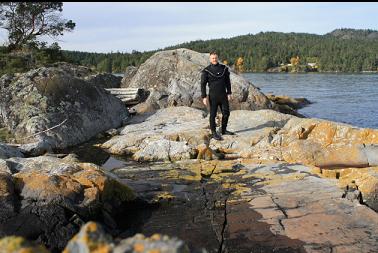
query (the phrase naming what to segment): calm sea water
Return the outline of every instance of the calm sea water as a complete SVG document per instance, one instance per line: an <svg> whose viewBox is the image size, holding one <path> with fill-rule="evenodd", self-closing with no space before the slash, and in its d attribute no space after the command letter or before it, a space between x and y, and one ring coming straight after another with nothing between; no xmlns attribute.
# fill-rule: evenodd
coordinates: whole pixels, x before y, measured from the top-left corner
<svg viewBox="0 0 378 253"><path fill-rule="evenodd" d="M324 73L320 74L312 73L303 74L281 73L246 73L242 74L264 93L272 93L276 95L288 95L294 97L305 97L314 103L297 111L306 116L325 119L351 124L359 127L378 128L378 74L332 74Z"/></svg>
<svg viewBox="0 0 378 253"><path fill-rule="evenodd" d="M260 88L263 93L272 93L276 95L288 95L294 97L304 97L308 99L313 103L299 110L300 113L308 117L320 118L340 122L351 124L359 127L374 128L378 128L378 74L346 74L324 73L308 73L304 74L282 73L244 73L243 75L255 85ZM117 74L116 75L123 76L123 74Z"/></svg>

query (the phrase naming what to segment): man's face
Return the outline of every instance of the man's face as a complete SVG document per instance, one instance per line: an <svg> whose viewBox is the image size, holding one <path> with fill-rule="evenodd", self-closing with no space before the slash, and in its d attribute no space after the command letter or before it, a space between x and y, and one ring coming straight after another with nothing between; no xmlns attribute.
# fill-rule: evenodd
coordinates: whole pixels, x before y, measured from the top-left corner
<svg viewBox="0 0 378 253"><path fill-rule="evenodd" d="M210 54L210 60L211 64L217 64L218 62L218 56L216 54L212 54L211 56Z"/></svg>

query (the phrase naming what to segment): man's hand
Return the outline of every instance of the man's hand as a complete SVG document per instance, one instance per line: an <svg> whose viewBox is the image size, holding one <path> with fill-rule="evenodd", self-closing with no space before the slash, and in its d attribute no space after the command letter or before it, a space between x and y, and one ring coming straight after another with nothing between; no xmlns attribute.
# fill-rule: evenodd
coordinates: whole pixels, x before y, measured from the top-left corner
<svg viewBox="0 0 378 253"><path fill-rule="evenodd" d="M231 100L232 99L232 95L230 94L227 95L228 100Z"/></svg>
<svg viewBox="0 0 378 253"><path fill-rule="evenodd" d="M204 99L203 97L203 102L206 107L208 104L208 99L206 96Z"/></svg>

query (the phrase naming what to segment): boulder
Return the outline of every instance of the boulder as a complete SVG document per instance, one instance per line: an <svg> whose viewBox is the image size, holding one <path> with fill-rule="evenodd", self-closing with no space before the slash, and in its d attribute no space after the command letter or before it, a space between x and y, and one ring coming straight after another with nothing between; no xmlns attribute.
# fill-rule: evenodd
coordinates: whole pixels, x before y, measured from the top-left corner
<svg viewBox="0 0 378 253"><path fill-rule="evenodd" d="M37 155L58 148L64 148L84 142L104 131L121 126L123 121L128 115L127 109L121 101L104 90L98 83L102 77L88 77L92 72L85 67L62 63L36 69L22 74L10 76L6 74L0 78L0 121L12 131L18 143L28 143L22 148L27 152Z"/></svg>
<svg viewBox="0 0 378 253"><path fill-rule="evenodd" d="M283 128L279 130L272 141L272 146L280 146L283 160L290 162L296 162L314 165L320 167L357 167L376 166L377 162L378 150L377 146L378 142L378 129L352 127L352 125L314 118L312 119L301 119L296 117L292 117Z"/></svg>
<svg viewBox="0 0 378 253"><path fill-rule="evenodd" d="M134 66L128 66L125 71L124 75L121 81L121 88L128 87L131 80L137 72L138 68Z"/></svg>
<svg viewBox="0 0 378 253"><path fill-rule="evenodd" d="M144 103L139 104L134 107L139 113L172 106L189 106L201 109L205 109L201 98L200 77L202 69L209 64L209 55L205 53L200 53L184 48L161 51L156 53L140 66L135 74L130 81L123 80L122 85L124 87L142 88L148 91L150 95ZM243 77L230 70L231 74L230 76L232 85L233 98L230 102L230 109L242 109L253 110L267 108L273 108L274 104L252 84Z"/></svg>
<svg viewBox="0 0 378 253"><path fill-rule="evenodd" d="M62 253L74 253L89 252L93 252L112 253L114 246L111 236L105 233L105 232L101 225L95 222L89 222L82 226L79 232L70 240L65 248Z"/></svg>
<svg viewBox="0 0 378 253"><path fill-rule="evenodd" d="M85 77L85 80L91 84L99 87L106 88L119 88L121 84L122 77L116 76L110 73L99 73L101 74L96 74Z"/></svg>
<svg viewBox="0 0 378 253"><path fill-rule="evenodd" d="M351 192L358 192L357 198L360 202L365 204L374 210L378 212L378 167L374 167L358 168L349 167L351 168L343 168L339 169L331 168L321 169L319 174L324 177L329 178L333 178L338 179L339 187L345 189L346 195Z"/></svg>
<svg viewBox="0 0 378 253"><path fill-rule="evenodd" d="M21 150L15 147L10 146L4 143L1 143L0 141L0 159L6 159L12 157L24 157L24 155L21 151Z"/></svg>
<svg viewBox="0 0 378 253"><path fill-rule="evenodd" d="M122 240L114 249L114 253L135 252L147 253L148 252L174 253L187 253L194 252L189 249L185 242L173 236L169 236L156 233L149 237L147 237L140 233L138 233L132 237ZM201 252L207 252L202 250Z"/></svg>
<svg viewBox="0 0 378 253"><path fill-rule="evenodd" d="M153 113L135 116L120 130L120 134L103 143L102 147L107 149L111 153L119 155L123 154L128 155L137 160L178 160L192 158L196 158L201 150L205 150L205 146L210 147L213 151L217 150L230 157L237 157L284 161L324 167L346 167L351 166L356 167L377 166L378 148L378 130L372 129L357 128L350 125L321 119L305 119L267 109L254 111L246 110L233 110L230 114L228 129L235 132L234 136L224 135L222 142L210 138L210 134L208 117L202 110L184 106L162 108Z"/></svg>
<svg viewBox="0 0 378 253"><path fill-rule="evenodd" d="M36 239L52 250L63 249L67 242L79 229L86 220L93 219L102 221L107 227L115 229L117 224L112 217L122 210L121 205L136 198L133 191L125 185L120 183L115 179L106 175L97 165L86 163L66 162L61 159L49 156L41 156L33 158L11 158L6 160L9 169L13 174L5 172L0 172L0 203L2 203L0 225L0 236L15 235L31 239Z"/></svg>

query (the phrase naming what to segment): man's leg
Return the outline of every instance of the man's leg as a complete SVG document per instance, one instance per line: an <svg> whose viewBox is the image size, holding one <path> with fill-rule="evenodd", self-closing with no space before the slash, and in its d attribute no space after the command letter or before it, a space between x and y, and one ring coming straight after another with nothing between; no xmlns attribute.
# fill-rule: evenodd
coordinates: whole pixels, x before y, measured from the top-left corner
<svg viewBox="0 0 378 253"><path fill-rule="evenodd" d="M216 128L216 124L215 119L217 111L217 106L218 108L217 102L216 104L217 101L209 96L210 113L209 119L210 123L210 128L212 133L215 132Z"/></svg>
<svg viewBox="0 0 378 253"><path fill-rule="evenodd" d="M213 138L217 140L222 140L222 139L218 134L216 131L216 124L215 119L217 112L217 111L219 104L218 100L215 98L210 98L210 96L209 95L210 113L209 119L210 123L210 127L212 135Z"/></svg>
<svg viewBox="0 0 378 253"><path fill-rule="evenodd" d="M223 99L221 104L222 114L222 120L221 133L224 134L234 135L234 133L229 131L227 131L228 120L230 115L229 102L227 96Z"/></svg>

